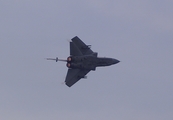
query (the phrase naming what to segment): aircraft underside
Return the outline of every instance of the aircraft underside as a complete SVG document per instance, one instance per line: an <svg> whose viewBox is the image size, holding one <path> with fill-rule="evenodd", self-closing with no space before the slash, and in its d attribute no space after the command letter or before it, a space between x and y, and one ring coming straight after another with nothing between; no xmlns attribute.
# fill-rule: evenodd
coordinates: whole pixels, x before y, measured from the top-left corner
<svg viewBox="0 0 173 120"><path fill-rule="evenodd" d="M91 70L95 70L97 68L95 67L108 66L115 64L119 62L118 60L111 58L105 58L97 57L97 53L92 51L90 48L92 46L86 44L76 36L77 37L72 38L70 44L70 56L65 60L60 59L56 58L47 58L47 60L51 60L60 61L66 62L66 66L70 69L68 69L65 81L65 84L69 87L70 87L80 80L82 78L86 78L86 76Z"/></svg>

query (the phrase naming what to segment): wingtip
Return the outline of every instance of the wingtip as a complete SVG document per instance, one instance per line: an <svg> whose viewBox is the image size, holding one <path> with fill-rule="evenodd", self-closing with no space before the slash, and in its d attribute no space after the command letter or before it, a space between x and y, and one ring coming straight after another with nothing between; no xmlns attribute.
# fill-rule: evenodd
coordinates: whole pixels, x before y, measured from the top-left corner
<svg viewBox="0 0 173 120"><path fill-rule="evenodd" d="M68 41L69 43L73 41L69 39L67 39L67 43Z"/></svg>

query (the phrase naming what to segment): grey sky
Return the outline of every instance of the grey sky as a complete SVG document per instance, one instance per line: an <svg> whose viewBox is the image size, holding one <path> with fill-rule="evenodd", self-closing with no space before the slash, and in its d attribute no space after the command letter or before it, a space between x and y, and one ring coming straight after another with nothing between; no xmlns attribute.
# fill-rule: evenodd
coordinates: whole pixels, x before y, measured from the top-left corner
<svg viewBox="0 0 173 120"><path fill-rule="evenodd" d="M106 120L164 120L173 120L173 38L173 0L152 0L144 0L146 1L136 0L131 1L123 0L93 0L83 1L79 0L69 1L51 0L47 1L43 0L1 0L0 3L0 120L83 120ZM120 63L113 66L103 68L99 68L94 72L89 72L87 80L82 80L77 83L73 87L69 88L63 84L67 70L64 63L57 63L44 60L47 57L57 57L66 59L69 55L69 44L67 41L76 35L86 43L92 45L92 50L99 53L99 56L112 57L121 61Z"/></svg>

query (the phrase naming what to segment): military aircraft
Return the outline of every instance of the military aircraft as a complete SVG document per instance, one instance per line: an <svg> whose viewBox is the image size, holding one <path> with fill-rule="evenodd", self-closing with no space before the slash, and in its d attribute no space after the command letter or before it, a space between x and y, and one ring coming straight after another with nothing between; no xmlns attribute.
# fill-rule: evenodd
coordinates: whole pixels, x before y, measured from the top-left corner
<svg viewBox="0 0 173 120"><path fill-rule="evenodd" d="M67 59L67 60L58 59L58 57L54 59L55 58L47 58L47 60L55 60L56 62L58 61L62 61L67 62L66 66L68 67L68 71L66 76L65 83L68 87L70 87L80 80L82 78L87 78L86 75L87 74L92 70L95 71L96 69L96 67L108 66L119 63L120 61L116 59L113 58L97 57L98 53L96 52L94 52L90 49L91 45L87 45L80 39L76 36L77 37L72 38L70 42L70 55Z"/></svg>

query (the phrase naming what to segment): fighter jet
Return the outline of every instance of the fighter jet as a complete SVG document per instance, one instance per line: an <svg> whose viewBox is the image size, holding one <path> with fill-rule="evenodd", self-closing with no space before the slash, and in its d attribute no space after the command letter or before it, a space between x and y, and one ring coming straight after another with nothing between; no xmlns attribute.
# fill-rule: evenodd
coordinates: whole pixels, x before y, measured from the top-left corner
<svg viewBox="0 0 173 120"><path fill-rule="evenodd" d="M98 55L98 53L97 52L93 52L90 47L92 46L90 45L86 45L81 39L76 36L77 37L72 38L70 42L70 55L67 59L67 60L58 59L58 57L54 59L55 58L47 58L47 60L55 60L56 62L58 61L62 61L66 62L66 66L68 67L68 71L66 76L65 83L68 87L70 87L80 80L82 78L87 78L86 76L91 70L94 71L96 70L96 67L101 67L108 66L119 63L120 61L116 59L112 58L101 57L97 57Z"/></svg>

